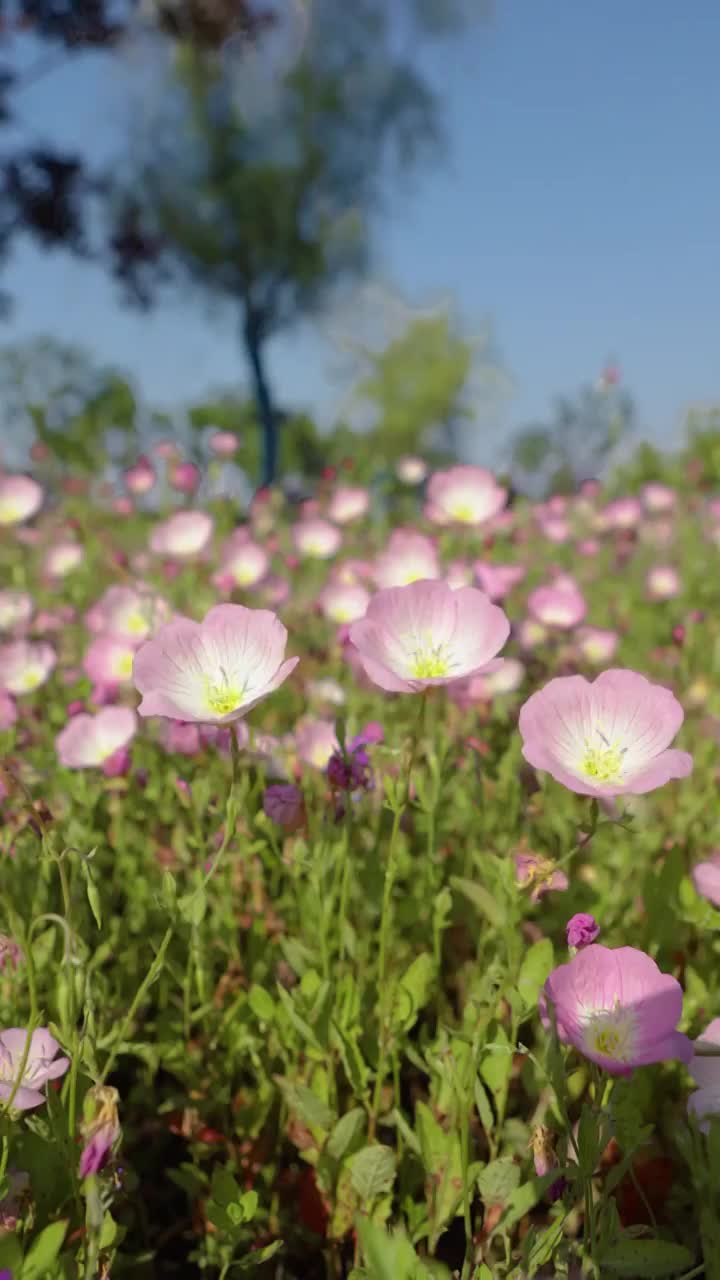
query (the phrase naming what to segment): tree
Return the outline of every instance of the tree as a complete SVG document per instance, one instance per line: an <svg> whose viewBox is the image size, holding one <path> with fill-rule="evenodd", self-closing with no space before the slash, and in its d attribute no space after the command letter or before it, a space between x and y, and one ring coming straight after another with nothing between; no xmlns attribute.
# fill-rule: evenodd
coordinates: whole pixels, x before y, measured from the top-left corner
<svg viewBox="0 0 720 1280"><path fill-rule="evenodd" d="M332 0L314 0L305 44L298 62L277 83L273 109L251 119L239 103L224 61L189 48L184 51L180 78L164 121L147 130L150 139L120 210L121 219L129 213L153 251L137 257L119 253L116 270L131 300L146 306L156 300L158 283L189 282L236 307L263 441L262 484L270 484L276 475L279 437L277 414L266 365L267 340L322 305L342 283L361 273L369 257L368 214L380 203L387 175L418 160L427 144L438 141L436 102L397 36L413 29L420 0L403 0L390 10L384 0L355 0L351 6ZM444 7L436 2L433 7L435 22Z"/></svg>
<svg viewBox="0 0 720 1280"><path fill-rule="evenodd" d="M517 436L512 451L512 468L514 477L520 485L529 483L558 492L572 492L583 479L596 477L606 466L621 440L633 430L635 421L635 408L631 397L615 380L609 381L603 377L595 385L582 387L575 397L563 396L555 400L553 419L548 423L538 423L527 426Z"/></svg>

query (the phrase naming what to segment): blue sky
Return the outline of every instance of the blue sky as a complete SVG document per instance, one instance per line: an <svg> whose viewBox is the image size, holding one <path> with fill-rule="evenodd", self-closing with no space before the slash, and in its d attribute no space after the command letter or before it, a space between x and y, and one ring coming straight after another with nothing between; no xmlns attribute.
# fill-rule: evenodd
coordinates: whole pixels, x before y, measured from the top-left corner
<svg viewBox="0 0 720 1280"><path fill-rule="evenodd" d="M478 25L462 42L435 47L423 57L427 72L445 101L449 156L390 195L376 229L376 275L419 307L449 294L470 334L489 319L515 390L497 414L498 433L546 414L553 396L596 376L609 354L619 360L646 433L667 444L677 438L683 411L690 402L720 401L720 167L718 163L720 10L717 0L603 0L497 0L494 20ZM48 258L23 245L13 258L6 282L18 299L5 336L17 340L43 331L86 344L102 358L132 370L147 398L166 406L245 378L235 319L229 312L212 317L187 302L142 317L121 309L112 282L60 254ZM127 120L129 87L138 76L132 60L109 76L104 61L91 57L39 80L22 95L22 117L32 136L83 144L96 158L114 153ZM280 400L312 407L326 420L343 396L333 347L312 327L275 341L270 366ZM489 422L473 453L482 457L493 433Z"/></svg>

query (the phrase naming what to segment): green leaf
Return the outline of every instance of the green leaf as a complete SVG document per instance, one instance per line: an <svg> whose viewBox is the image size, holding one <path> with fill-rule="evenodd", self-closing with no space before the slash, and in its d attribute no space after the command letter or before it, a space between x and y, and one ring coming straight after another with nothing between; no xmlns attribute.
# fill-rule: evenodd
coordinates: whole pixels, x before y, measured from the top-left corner
<svg viewBox="0 0 720 1280"><path fill-rule="evenodd" d="M519 1185L521 1173L518 1165L509 1158L501 1158L491 1162L483 1168L477 1178L477 1184L482 1197L486 1204L506 1204L509 1198Z"/></svg>
<svg viewBox="0 0 720 1280"><path fill-rule="evenodd" d="M177 903L181 918L185 922L198 927L205 915L207 907L207 898L204 889L198 889L179 898Z"/></svg>
<svg viewBox="0 0 720 1280"><path fill-rule="evenodd" d="M24 1260L22 1267L22 1280L41 1280L53 1266L61 1250L67 1229L67 1220L50 1223L35 1240Z"/></svg>
<svg viewBox="0 0 720 1280"><path fill-rule="evenodd" d="M487 921L497 929L502 929L506 923L506 912L504 906L483 886L475 882L459 877L450 877L450 885L464 895Z"/></svg>
<svg viewBox="0 0 720 1280"><path fill-rule="evenodd" d="M485 1045L480 1068L480 1075L494 1096L501 1095L512 1068L512 1049L507 1035L502 1026L498 1025L496 1031L496 1039L492 1043Z"/></svg>
<svg viewBox="0 0 720 1280"><path fill-rule="evenodd" d="M248 1001L253 1012L259 1021L270 1022L275 1018L276 1006L270 994L264 988L254 984L250 989L248 995Z"/></svg>
<svg viewBox="0 0 720 1280"><path fill-rule="evenodd" d="M423 1280L429 1274L419 1261L416 1252L404 1232L400 1231L389 1233L380 1225L369 1220L360 1218L357 1226L366 1265L368 1280Z"/></svg>
<svg viewBox="0 0 720 1280"><path fill-rule="evenodd" d="M20 1270L22 1263L22 1250L16 1233L8 1233L0 1237L0 1267L8 1269L15 1275L15 1273L20 1274Z"/></svg>
<svg viewBox="0 0 720 1280"><path fill-rule="evenodd" d="M100 896L98 890L86 861L82 860L81 864L86 883L86 892L89 904L96 924L98 929L102 929L102 920Z"/></svg>
<svg viewBox="0 0 720 1280"><path fill-rule="evenodd" d="M328 1139L325 1150L332 1158L339 1162L343 1159L365 1128L366 1112L361 1108L354 1108L341 1117L334 1128Z"/></svg>
<svg viewBox="0 0 720 1280"><path fill-rule="evenodd" d="M305 1085L289 1081L281 1077L275 1077L288 1106L308 1128L320 1130L326 1133L332 1129L336 1116L327 1104Z"/></svg>
<svg viewBox="0 0 720 1280"><path fill-rule="evenodd" d="M602 1268L611 1274L630 1277L634 1280L642 1280L646 1277L664 1277L674 1275L692 1267L695 1261L695 1255L684 1246L675 1243L652 1239L638 1240L627 1238L618 1241L604 1251L600 1260Z"/></svg>
<svg viewBox="0 0 720 1280"><path fill-rule="evenodd" d="M429 1001L436 974L435 960L428 953L418 955L400 979L396 989L392 1015L393 1025L397 1028L408 1031L413 1027L421 1011Z"/></svg>
<svg viewBox="0 0 720 1280"><path fill-rule="evenodd" d="M517 983L518 991L529 1008L535 1008L541 989L553 967L553 944L549 938L542 938L531 946L526 953L521 966Z"/></svg>
<svg viewBox="0 0 720 1280"><path fill-rule="evenodd" d="M495 1121L490 1102L486 1091L479 1077L476 1077L474 1089L475 1105L484 1131L488 1139L492 1134L494 1129Z"/></svg>
<svg viewBox="0 0 720 1280"><path fill-rule="evenodd" d="M352 1185L363 1205L368 1205L390 1190L394 1182L396 1170L394 1153L392 1149L379 1143L363 1148L352 1157L349 1163Z"/></svg>
<svg viewBox="0 0 720 1280"><path fill-rule="evenodd" d="M238 1201L240 1197L240 1187L229 1169L218 1166L213 1172L211 1184L211 1195L213 1200L223 1208Z"/></svg>
<svg viewBox="0 0 720 1280"><path fill-rule="evenodd" d="M273 1257L282 1249L284 1243L282 1240L278 1240L261 1249L254 1251L245 1257L234 1261L230 1265L230 1269L245 1270L250 1270L269 1260Z"/></svg>

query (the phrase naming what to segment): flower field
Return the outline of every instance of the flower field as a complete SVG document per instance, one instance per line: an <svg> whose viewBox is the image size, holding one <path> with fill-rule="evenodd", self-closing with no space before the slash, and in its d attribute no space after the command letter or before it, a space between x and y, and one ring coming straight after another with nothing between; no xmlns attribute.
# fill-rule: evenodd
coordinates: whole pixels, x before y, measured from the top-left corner
<svg viewBox="0 0 720 1280"><path fill-rule="evenodd" d="M292 504L277 491L261 491L246 511L227 499L202 499L203 475L166 448L130 467L112 491L0 472L0 1278L256 1276L260 1280L485 1280L539 1276L720 1277L720 943L720 838L717 791L720 726L720 500L698 466L605 491L596 481L543 503L513 498L489 471L465 465L427 475L423 460L405 457L380 491L328 473L311 501ZM217 433L216 461L233 452L232 436Z"/></svg>

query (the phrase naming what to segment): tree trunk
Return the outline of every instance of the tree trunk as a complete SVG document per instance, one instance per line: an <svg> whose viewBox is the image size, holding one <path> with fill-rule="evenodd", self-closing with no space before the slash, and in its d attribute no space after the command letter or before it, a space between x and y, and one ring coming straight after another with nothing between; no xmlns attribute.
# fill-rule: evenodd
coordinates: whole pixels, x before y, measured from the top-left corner
<svg viewBox="0 0 720 1280"><path fill-rule="evenodd" d="M261 487L268 486L275 482L278 462L278 422L266 373L262 345L261 328L257 314L246 308L243 326L243 338L252 378L253 393L262 435Z"/></svg>

